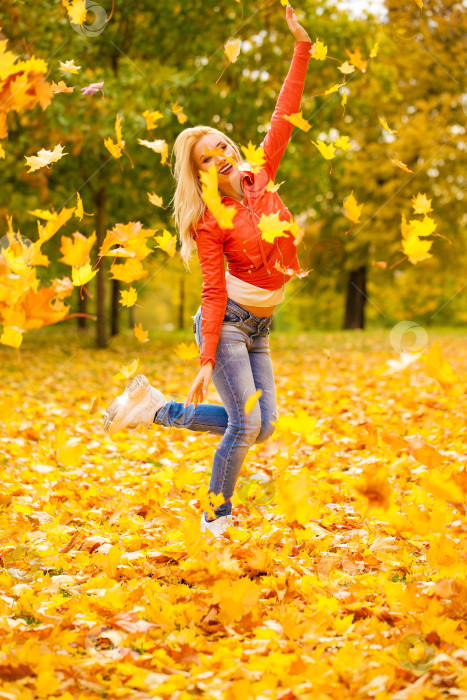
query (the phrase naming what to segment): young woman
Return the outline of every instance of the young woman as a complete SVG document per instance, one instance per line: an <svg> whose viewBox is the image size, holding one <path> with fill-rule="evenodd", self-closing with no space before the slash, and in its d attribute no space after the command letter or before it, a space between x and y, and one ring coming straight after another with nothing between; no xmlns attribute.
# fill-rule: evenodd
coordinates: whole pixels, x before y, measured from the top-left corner
<svg viewBox="0 0 467 700"><path fill-rule="evenodd" d="M232 140L217 129L205 126L187 128L179 134L174 144L176 189L173 200L175 220L182 244L181 255L186 264L196 245L203 277L202 302L194 318L195 339L200 348L200 369L188 393L185 404L168 400L142 374L131 379L123 394L111 403L104 416L104 428L110 435L126 427L157 424L223 435L214 456L209 490L211 494L222 494L223 502L214 509L215 519L205 511L201 518L201 528L219 536L232 522L230 501L246 454L253 444L262 442L272 435L277 414L274 378L269 347L269 329L276 306L283 300L285 283L300 269L293 234L289 232L269 243L262 239L258 224L261 216L278 213L282 221L294 221L277 192L271 190L279 163L292 133L293 125L283 117L299 111L312 44L289 4L286 10L286 20L295 40L292 63L280 93L263 146L265 161L260 170L252 172ZM233 228L222 228L201 197L200 171L208 171L215 164L222 204L234 207ZM212 379L223 405L202 403ZM245 401L259 389L263 391L250 413L245 412ZM224 256L228 262L224 272Z"/></svg>

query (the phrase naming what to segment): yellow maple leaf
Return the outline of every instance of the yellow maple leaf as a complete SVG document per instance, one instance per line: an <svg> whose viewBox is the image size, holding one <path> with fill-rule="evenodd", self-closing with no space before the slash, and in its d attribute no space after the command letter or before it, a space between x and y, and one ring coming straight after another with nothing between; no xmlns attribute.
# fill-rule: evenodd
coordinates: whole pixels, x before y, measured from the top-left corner
<svg viewBox="0 0 467 700"><path fill-rule="evenodd" d="M120 302L122 306L131 307L134 305L137 299L137 294L136 289L131 286L128 290L120 290L121 298Z"/></svg>
<svg viewBox="0 0 467 700"><path fill-rule="evenodd" d="M86 21L87 11L86 4L86 0L73 0L75 1L66 5L66 10L67 10L70 22L73 24L81 25Z"/></svg>
<svg viewBox="0 0 467 700"><path fill-rule="evenodd" d="M41 244L49 239L72 217L76 207L69 208L63 207L59 213L53 211L46 225L43 227L38 226L39 230L39 239Z"/></svg>
<svg viewBox="0 0 467 700"><path fill-rule="evenodd" d="M307 120L302 117L302 110L300 112L288 115L283 115L283 118L287 120L294 125L306 132L312 127Z"/></svg>
<svg viewBox="0 0 467 700"><path fill-rule="evenodd" d="M417 193L417 196L412 198L412 205L415 214L427 214L431 211L433 211L431 204L432 200L427 198L426 194Z"/></svg>
<svg viewBox="0 0 467 700"><path fill-rule="evenodd" d="M58 462L64 466L77 467L87 448L85 444L82 444L82 437L76 437L68 438L68 431L64 430L62 426L60 426L55 438L55 455Z"/></svg>
<svg viewBox="0 0 467 700"><path fill-rule="evenodd" d="M378 119L381 124L386 131L391 134L397 134L398 132L398 130L394 130L389 127L385 118L378 115Z"/></svg>
<svg viewBox="0 0 467 700"><path fill-rule="evenodd" d="M413 233L412 227L407 221L404 213L402 213L401 218L401 231L403 239L407 240Z"/></svg>
<svg viewBox="0 0 467 700"><path fill-rule="evenodd" d="M72 266L72 282L74 286L80 286L84 285L92 279L97 273L97 269L94 271L92 271L91 264L88 262L77 268Z"/></svg>
<svg viewBox="0 0 467 700"><path fill-rule="evenodd" d="M318 139L318 142L310 141L315 145L326 160L329 160L335 157L335 146L332 144L327 144L323 141Z"/></svg>
<svg viewBox="0 0 467 700"><path fill-rule="evenodd" d="M157 128L158 124L156 124L156 120L159 120L163 118L163 113L157 110L151 111L145 110L142 114L146 121L146 126L148 130L155 128Z"/></svg>
<svg viewBox="0 0 467 700"><path fill-rule="evenodd" d="M248 397L248 398L245 402L244 409L246 414L250 414L258 400L261 396L262 394L262 390L258 389L255 393Z"/></svg>
<svg viewBox="0 0 467 700"><path fill-rule="evenodd" d="M185 360L189 360L198 357L199 353L198 347L195 343L191 342L190 344L182 343L178 345L175 349L175 353L180 359Z"/></svg>
<svg viewBox="0 0 467 700"><path fill-rule="evenodd" d="M139 363L139 359L138 358L128 365L122 365L118 373L117 373L112 377L115 381L123 379L128 379L135 373Z"/></svg>
<svg viewBox="0 0 467 700"><path fill-rule="evenodd" d="M149 340L148 337L148 331L144 331L142 328L142 324L140 322L137 326L136 323L134 327L134 332L136 337L140 343L146 342Z"/></svg>
<svg viewBox="0 0 467 700"><path fill-rule="evenodd" d="M344 92L342 98L341 103L342 107L343 105L344 107L347 102L347 92Z"/></svg>
<svg viewBox="0 0 467 700"><path fill-rule="evenodd" d="M143 269L141 261L129 257L123 264L114 264L111 266L109 271L113 279L117 279L128 284L136 280L147 276L148 271Z"/></svg>
<svg viewBox="0 0 467 700"><path fill-rule="evenodd" d="M176 236L169 233L169 231L164 229L161 236L153 236L159 245L156 246L163 250L171 257L175 256L176 248Z"/></svg>
<svg viewBox="0 0 467 700"><path fill-rule="evenodd" d="M241 148L245 156L245 158L252 167L252 171L256 172L261 169L265 162L264 148L260 146L257 150L250 140L247 147L241 146Z"/></svg>
<svg viewBox="0 0 467 700"><path fill-rule="evenodd" d="M221 227L226 228L233 228L233 219L236 213L235 207L222 204L218 188L218 179L216 167L213 163L207 171L199 171L200 178L202 189L202 198L213 215Z"/></svg>
<svg viewBox="0 0 467 700"><path fill-rule="evenodd" d="M437 225L432 218L427 215L425 215L422 221L418 220L410 220L411 229L414 234L418 236L427 236L432 234L435 230Z"/></svg>
<svg viewBox="0 0 467 700"><path fill-rule="evenodd" d="M94 231L92 235L87 237L77 231L73 233L73 241L70 237L62 236L61 239L61 245L60 250L63 254L63 256L57 260L73 267L78 268L86 262L89 262L90 251L96 240L96 232Z"/></svg>
<svg viewBox="0 0 467 700"><path fill-rule="evenodd" d="M4 159L6 154L4 149L2 145L0 143L0 158Z"/></svg>
<svg viewBox="0 0 467 700"><path fill-rule="evenodd" d="M347 49L344 49L349 57L351 63L358 69L363 73L366 71L367 61L363 60L359 47L354 51L356 52L352 52Z"/></svg>
<svg viewBox="0 0 467 700"><path fill-rule="evenodd" d="M349 137L344 135L337 138L336 137L335 144L336 148L341 148L345 151L350 150L353 146L354 145L349 143Z"/></svg>
<svg viewBox="0 0 467 700"><path fill-rule="evenodd" d="M76 73L80 70L81 66L75 66L74 61L74 60L69 60L65 62L59 61L60 67L63 73L64 72L72 73Z"/></svg>
<svg viewBox="0 0 467 700"><path fill-rule="evenodd" d="M147 193L150 203L151 203L156 206L163 208L165 208L163 205L163 198L155 193Z"/></svg>
<svg viewBox="0 0 467 700"><path fill-rule="evenodd" d="M353 189L350 195L344 201L343 205L347 215L350 220L355 223L359 223L359 219L363 205L363 203L358 206L357 201L353 195Z"/></svg>
<svg viewBox="0 0 467 700"><path fill-rule="evenodd" d="M161 155L161 164L164 164L166 162L168 155L168 145L165 140L161 139L152 141L152 142L142 139L138 139L138 143L148 148Z"/></svg>
<svg viewBox="0 0 467 700"><path fill-rule="evenodd" d="M2 334L0 337L0 343L8 346L17 348L21 345L23 337L22 333L15 328L11 326L4 326Z"/></svg>
<svg viewBox="0 0 467 700"><path fill-rule="evenodd" d="M315 46L314 51L312 50L311 57L315 59L316 60L324 60L327 56L327 46L325 46L322 42L317 39L314 45Z"/></svg>
<svg viewBox="0 0 467 700"><path fill-rule="evenodd" d="M63 156L68 154L67 152L63 153L63 148L59 143L52 151L45 149L38 150L37 156L24 156L26 159L26 164L30 169L26 172L31 173L45 166L48 166L62 158Z"/></svg>
<svg viewBox="0 0 467 700"><path fill-rule="evenodd" d="M276 238L289 235L289 230L292 222L280 220L279 217L279 212L267 215L262 214L257 226L261 232L261 238L271 244Z"/></svg>
<svg viewBox="0 0 467 700"><path fill-rule="evenodd" d="M410 235L408 239L402 241L403 251L411 263L416 264L433 256L428 252L432 245L432 241L424 240L415 235Z"/></svg>
<svg viewBox="0 0 467 700"><path fill-rule="evenodd" d="M339 66L338 65L338 70L340 70L344 75L349 74L355 71L355 66L353 66L350 62L346 61Z"/></svg>
<svg viewBox="0 0 467 700"><path fill-rule="evenodd" d="M240 51L240 39L236 39L232 41L228 40L224 46L224 52L228 59L231 64L236 61L239 55Z"/></svg>

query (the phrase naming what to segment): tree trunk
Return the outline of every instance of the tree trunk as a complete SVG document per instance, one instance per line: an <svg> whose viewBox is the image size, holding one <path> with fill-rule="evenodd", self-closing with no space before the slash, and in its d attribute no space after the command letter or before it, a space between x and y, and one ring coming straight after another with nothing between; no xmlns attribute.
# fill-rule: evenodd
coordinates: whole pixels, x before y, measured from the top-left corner
<svg viewBox="0 0 467 700"><path fill-rule="evenodd" d="M343 329L364 329L364 313L366 298L366 266L364 265L356 269L351 271L348 282L345 313Z"/></svg>
<svg viewBox="0 0 467 700"><path fill-rule="evenodd" d="M133 306L129 308L128 322L129 322L128 326L130 329L134 329L135 323L135 306Z"/></svg>
<svg viewBox="0 0 467 700"><path fill-rule="evenodd" d="M112 279L112 295L111 318L111 336L118 335L119 331L119 313L120 309L119 298L119 289L120 287L118 279Z"/></svg>
<svg viewBox="0 0 467 700"><path fill-rule="evenodd" d="M106 297L106 258L104 255L100 260L96 277L96 292L97 296L96 303L96 315L97 319L96 328L96 342L98 347L107 347L107 341ZM96 243L97 252L102 245L106 234L107 224L106 195L106 189L103 185L96 193L95 197L96 211L96 234L97 238Z"/></svg>
<svg viewBox="0 0 467 700"><path fill-rule="evenodd" d="M87 300L88 298L85 292L81 299L80 288L77 288L78 296L78 312L86 314L87 312ZM87 321L88 321L87 317L79 316L77 318L77 326L79 331L87 330L88 326Z"/></svg>
<svg viewBox="0 0 467 700"><path fill-rule="evenodd" d="M183 330L185 326L184 325L185 292L185 277L180 275L179 294L178 321L178 329Z"/></svg>

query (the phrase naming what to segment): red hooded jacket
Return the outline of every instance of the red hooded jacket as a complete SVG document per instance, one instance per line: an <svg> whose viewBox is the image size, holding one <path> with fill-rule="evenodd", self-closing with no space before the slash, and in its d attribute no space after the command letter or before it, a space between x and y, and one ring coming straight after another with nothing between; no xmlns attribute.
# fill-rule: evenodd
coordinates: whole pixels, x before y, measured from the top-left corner
<svg viewBox="0 0 467 700"><path fill-rule="evenodd" d="M203 343L200 359L201 366L211 361L214 368L216 352L227 302L227 296L224 263L225 255L229 272L240 279L265 289L272 290L278 289L292 277L275 268L276 261L284 268L300 269L293 234L279 237L272 244L263 240L257 225L262 215L278 213L281 221L292 221L293 217L277 193L265 190L269 181L274 181L277 169L294 127L284 116L299 112L306 74L310 57L311 41L296 41L291 65L279 95L269 129L263 143L265 163L257 173L246 171L240 173L247 206L229 196L222 197L222 203L236 208L232 229L221 228L208 207L193 231L203 277L201 312L202 321L201 328Z"/></svg>

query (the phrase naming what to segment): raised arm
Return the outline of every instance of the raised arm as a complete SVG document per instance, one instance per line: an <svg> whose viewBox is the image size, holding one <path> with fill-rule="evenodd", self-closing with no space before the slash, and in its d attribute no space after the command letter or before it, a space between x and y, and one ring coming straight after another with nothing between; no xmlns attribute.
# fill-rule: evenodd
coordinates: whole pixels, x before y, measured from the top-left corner
<svg viewBox="0 0 467 700"><path fill-rule="evenodd" d="M290 5L287 5L287 20L290 29L295 38L294 52L290 68L280 92L267 134L262 144L266 160L265 166L271 179L274 179L281 159L289 140L294 126L282 116L300 112L300 106L310 55L310 51L313 45L306 32L297 21Z"/></svg>

